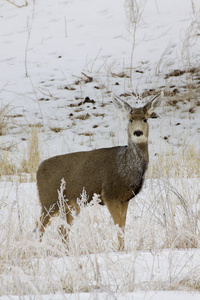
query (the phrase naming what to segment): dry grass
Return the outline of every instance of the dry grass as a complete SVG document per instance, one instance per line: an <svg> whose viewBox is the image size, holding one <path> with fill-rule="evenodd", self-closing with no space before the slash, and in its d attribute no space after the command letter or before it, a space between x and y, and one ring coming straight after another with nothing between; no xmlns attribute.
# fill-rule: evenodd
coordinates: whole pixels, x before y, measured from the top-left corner
<svg viewBox="0 0 200 300"><path fill-rule="evenodd" d="M50 127L51 131L56 132L54 133L58 133L62 131L63 129L64 128L56 127Z"/></svg>
<svg viewBox="0 0 200 300"><path fill-rule="evenodd" d="M200 149L198 149L193 145L189 145L186 147L181 147L178 153L175 154L173 148L169 147L164 155L157 155L157 158L150 162L149 168L147 174L147 178L184 178L189 178L200 177Z"/></svg>
<svg viewBox="0 0 200 300"><path fill-rule="evenodd" d="M32 181L35 177L35 174L38 168L40 159L38 145L38 128L33 126L32 128L31 126L30 137L28 141L28 149L27 158L22 161L22 172L28 173L31 175L31 179Z"/></svg>
<svg viewBox="0 0 200 300"><path fill-rule="evenodd" d="M90 114L88 113L80 115L74 117L74 119L84 120L88 120L90 118Z"/></svg>
<svg viewBox="0 0 200 300"><path fill-rule="evenodd" d="M5 106L0 107L0 136L4 135L5 134L8 122L8 114L10 111L11 110L9 104L8 104Z"/></svg>
<svg viewBox="0 0 200 300"><path fill-rule="evenodd" d="M18 173L18 171L17 167L13 163L10 158L9 155L8 151L5 151L1 150L0 153L0 177L3 176L9 176L14 175Z"/></svg>
<svg viewBox="0 0 200 300"><path fill-rule="evenodd" d="M38 136L39 130L37 126L36 127L32 126L30 130L30 135L28 141L27 148L24 152L24 157L27 157L21 162L19 162L19 158L17 156L13 157L13 152L7 151L3 149L0 150L0 177L4 175L7 179L12 181L12 176L18 176L20 182L35 181L35 173L37 170L39 165L40 155L39 157L38 142Z"/></svg>

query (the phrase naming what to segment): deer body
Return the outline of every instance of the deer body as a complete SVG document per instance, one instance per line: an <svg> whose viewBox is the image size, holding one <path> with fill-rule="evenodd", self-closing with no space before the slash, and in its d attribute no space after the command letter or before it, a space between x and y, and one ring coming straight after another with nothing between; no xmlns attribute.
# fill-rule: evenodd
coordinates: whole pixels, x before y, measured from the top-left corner
<svg viewBox="0 0 200 300"><path fill-rule="evenodd" d="M148 166L149 157L148 156L148 128L147 119L151 111L159 105L160 94L142 108L133 108L127 103L114 95L114 100L117 107L126 111L129 120L128 131L128 145L109 148L105 148L89 151L72 153L53 157L42 162L37 173L37 181L39 196L42 208L41 220L42 224L40 228L41 234L44 231L44 227L48 224L50 217L49 215L43 218L54 204L54 213L58 212L58 191L63 177L66 183L66 188L64 192L69 205L79 211L76 201L82 192L84 187L90 202L94 193L99 194L102 202L101 204L106 205L115 223L124 230L128 205L129 200L139 193L143 184L145 172ZM123 250L124 246L123 238L119 235L119 250ZM69 225L73 219L66 207L67 219Z"/></svg>

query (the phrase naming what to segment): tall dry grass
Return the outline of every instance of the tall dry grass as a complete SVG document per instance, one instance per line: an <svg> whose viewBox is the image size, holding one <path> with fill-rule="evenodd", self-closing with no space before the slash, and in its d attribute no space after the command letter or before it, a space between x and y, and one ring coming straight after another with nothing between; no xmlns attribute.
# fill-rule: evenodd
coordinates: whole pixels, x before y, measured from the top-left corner
<svg viewBox="0 0 200 300"><path fill-rule="evenodd" d="M35 174L38 168L40 159L39 150L38 145L39 141L38 137L39 131L38 127L32 126L30 129L30 134L27 147L27 153L26 157L22 162L22 168L21 170L22 172L30 174L31 178L31 181L33 181L35 177Z"/></svg>
<svg viewBox="0 0 200 300"><path fill-rule="evenodd" d="M165 153L159 154L154 159L150 160L150 162L147 174L147 178L200 178L200 149L194 145L189 145L181 147L178 152L173 149L173 147L168 147Z"/></svg>
<svg viewBox="0 0 200 300"><path fill-rule="evenodd" d="M6 131L9 118L8 119L8 115L11 109L8 103L7 105L3 106L0 107L0 136L4 135Z"/></svg>
<svg viewBox="0 0 200 300"><path fill-rule="evenodd" d="M0 177L3 176L9 180L13 181L12 180L12 176L17 176L19 177L19 181L35 181L35 174L38 168L40 159L38 144L39 142L39 131L38 127L32 126L30 129L29 137L28 139L27 146L24 151L24 155L23 153L24 158L21 162L17 155L13 157L13 152L11 152L7 150L3 148L5 147L0 148Z"/></svg>

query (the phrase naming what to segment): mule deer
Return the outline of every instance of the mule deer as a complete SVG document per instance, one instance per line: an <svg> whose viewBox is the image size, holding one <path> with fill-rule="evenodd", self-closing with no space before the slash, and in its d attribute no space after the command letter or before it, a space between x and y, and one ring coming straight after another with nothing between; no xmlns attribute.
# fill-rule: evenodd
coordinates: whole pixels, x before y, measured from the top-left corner
<svg viewBox="0 0 200 300"><path fill-rule="evenodd" d="M103 205L106 205L115 223L124 231L129 200L139 193L143 184L145 172L147 168L149 159L148 150L148 134L149 128L147 120L152 111L156 109L160 103L161 94L157 94L152 100L142 107L138 108L134 108L118 97L113 94L113 101L116 107L126 112L128 120L128 145L115 147L98 149L90 151L71 153L52 157L42 162L37 172L37 184L42 211L40 219L41 223L40 230L42 236L45 226L49 223L51 212L46 216L46 212L54 205L54 210L52 214L58 213L58 191L63 177L66 183L65 197L69 200L66 209L66 218L69 225L74 220L68 207L73 207L78 213L79 209L76 200L85 188L88 198L88 202L91 200L94 193L99 194ZM118 250L124 250L124 234L118 237Z"/></svg>

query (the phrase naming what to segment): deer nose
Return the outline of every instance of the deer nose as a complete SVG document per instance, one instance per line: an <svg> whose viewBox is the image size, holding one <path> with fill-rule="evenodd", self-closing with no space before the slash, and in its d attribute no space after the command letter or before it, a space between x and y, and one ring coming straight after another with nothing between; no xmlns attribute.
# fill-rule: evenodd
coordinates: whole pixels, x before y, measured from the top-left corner
<svg viewBox="0 0 200 300"><path fill-rule="evenodd" d="M139 137L139 136L143 135L143 132L139 130L138 130L134 132L134 135Z"/></svg>

